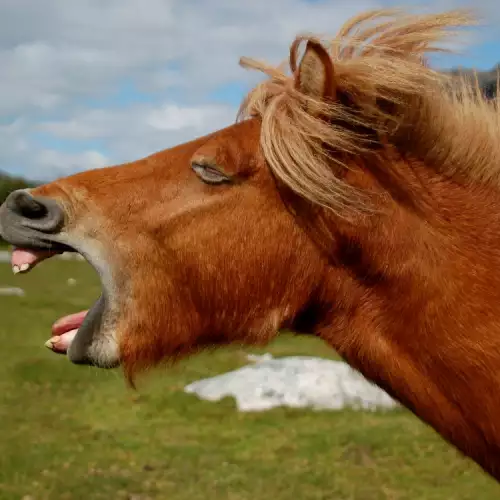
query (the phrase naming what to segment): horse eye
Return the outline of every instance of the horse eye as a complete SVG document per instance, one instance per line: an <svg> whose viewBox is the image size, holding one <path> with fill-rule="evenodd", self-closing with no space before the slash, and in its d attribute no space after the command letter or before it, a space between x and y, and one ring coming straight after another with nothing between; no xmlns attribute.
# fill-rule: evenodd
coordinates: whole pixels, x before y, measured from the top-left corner
<svg viewBox="0 0 500 500"><path fill-rule="evenodd" d="M231 179L216 168L210 165L193 163L192 165L192 169L201 180L208 184L220 184L230 182Z"/></svg>

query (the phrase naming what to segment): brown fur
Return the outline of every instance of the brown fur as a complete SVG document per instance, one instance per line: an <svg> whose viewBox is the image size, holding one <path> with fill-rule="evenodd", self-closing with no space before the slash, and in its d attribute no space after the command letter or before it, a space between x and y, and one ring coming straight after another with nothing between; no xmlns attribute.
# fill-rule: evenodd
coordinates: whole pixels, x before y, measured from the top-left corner
<svg viewBox="0 0 500 500"><path fill-rule="evenodd" d="M106 250L117 286L116 299L121 311L117 331L124 370L130 376L165 359L175 359L206 347L232 342L265 343L284 325L320 336L363 374L380 385L495 478L500 479L500 263L499 110L466 87L458 98L423 61L448 29L470 23L466 15L456 12L421 17L398 14L374 27L370 22L386 16L386 12L361 15L343 27L333 44L323 46L313 38L299 62L297 42L292 45L292 76L250 61L244 63L264 70L272 77L252 91L241 110L249 118L226 129L127 165L85 172L39 188L37 193L58 198L68 211L67 232L98 243ZM213 165L231 175L231 182L216 186L204 184L189 167L193 160Z"/></svg>

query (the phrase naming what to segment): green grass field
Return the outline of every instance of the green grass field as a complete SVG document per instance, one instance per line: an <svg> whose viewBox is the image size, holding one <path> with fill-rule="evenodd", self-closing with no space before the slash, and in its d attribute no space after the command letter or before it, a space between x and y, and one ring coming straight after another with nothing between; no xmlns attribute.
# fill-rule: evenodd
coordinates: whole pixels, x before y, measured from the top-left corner
<svg viewBox="0 0 500 500"><path fill-rule="evenodd" d="M59 316L88 307L99 293L99 281L87 263L52 261L44 263L27 276L14 277L7 264L0 264L0 285L21 286L27 291L26 297L0 297L1 310L0 333L2 360L0 367L0 499L59 499L280 500L348 500L491 500L500 498L500 487L469 462L462 458L433 432L405 410L384 414L279 410L254 414L238 414L232 400L216 403L204 402L181 391L185 384L203 377L215 375L245 364L245 351L235 348L197 356L167 371L156 372L141 384L137 394L127 389L119 371L109 372L71 365L64 357L55 355L43 347L53 320ZM330 351L318 341L284 335L266 350L278 355L305 354L332 356ZM66 284L69 277L77 280L76 287Z"/></svg>

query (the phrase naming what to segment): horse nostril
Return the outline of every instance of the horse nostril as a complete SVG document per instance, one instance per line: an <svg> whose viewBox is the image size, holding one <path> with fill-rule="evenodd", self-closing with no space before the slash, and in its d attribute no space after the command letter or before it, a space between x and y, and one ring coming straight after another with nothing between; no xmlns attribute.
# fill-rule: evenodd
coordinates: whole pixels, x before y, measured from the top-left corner
<svg viewBox="0 0 500 500"><path fill-rule="evenodd" d="M25 190L19 190L11 193L6 199L5 204L7 210L16 215L21 223L26 227L48 233L53 233L59 230L64 221L64 213L60 206L53 200L46 198L34 197Z"/></svg>
<svg viewBox="0 0 500 500"><path fill-rule="evenodd" d="M30 195L25 191L15 191L6 199L7 206L12 212L17 214L26 219L39 219L47 215L48 210L45 206Z"/></svg>

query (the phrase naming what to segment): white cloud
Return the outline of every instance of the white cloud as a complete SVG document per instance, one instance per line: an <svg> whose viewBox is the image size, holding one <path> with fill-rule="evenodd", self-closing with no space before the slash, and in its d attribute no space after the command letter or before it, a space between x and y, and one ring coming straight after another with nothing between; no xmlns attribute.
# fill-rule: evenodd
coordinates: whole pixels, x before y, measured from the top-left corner
<svg viewBox="0 0 500 500"><path fill-rule="evenodd" d="M229 106L219 105L182 106L168 102L163 104L135 106L119 110L108 110L98 109L78 114L77 118L66 120L44 122L37 127L39 131L47 132L60 138L77 140L84 139L114 139L119 132L127 141L135 136L162 131L174 132L181 130L190 130L204 134L207 124L211 129L228 124L235 116L235 110Z"/></svg>
<svg viewBox="0 0 500 500"><path fill-rule="evenodd" d="M195 107L180 107L174 104L166 104L159 109L151 110L146 117L146 123L154 129L165 131L172 131L182 129L191 128L202 133L208 123L212 126L228 118L227 107L210 105ZM233 110L231 110L231 116L233 116Z"/></svg>
<svg viewBox="0 0 500 500"><path fill-rule="evenodd" d="M278 63L286 57L289 43L298 32L332 33L350 16L363 10L387 4L393 0L327 0L308 3L304 0L108 0L81 0L77 2L65 0L1 0L0 8L0 170L22 171L39 178L46 178L108 163L130 160L229 124L234 119L236 109L208 101L207 94L220 85L236 81L254 82L260 75L243 71L238 65L239 56L246 55ZM98 140L104 144L105 154L94 146L80 153L69 153L33 140L33 135L41 131L57 140ZM124 82L133 82L143 91L152 93L152 102L145 104L103 104L117 92ZM490 23L499 19L495 1L483 0L475 3L488 13ZM438 0L431 5L446 7L458 4L463 0ZM174 98L182 93L182 103Z"/></svg>
<svg viewBox="0 0 500 500"><path fill-rule="evenodd" d="M262 56L284 56L286 47L296 31L311 29L323 31L332 29L357 9L376 5L371 0L359 0L355 2L336 1L307 5L299 0L286 0L239 2L231 0L192 1L156 0L81 0L75 3L64 0L4 0L0 5L0 58L2 74L0 81L0 112L16 112L67 105L73 98L110 91L121 77L140 77L144 84L182 84L188 91L201 93L231 78L241 77L242 73L237 64L239 55L255 53ZM166 64L178 61L182 66L181 72L168 71Z"/></svg>
<svg viewBox="0 0 500 500"><path fill-rule="evenodd" d="M203 135L217 129L222 128L234 122L237 110L228 105L218 105L180 106L171 102L132 106L124 109L106 110L90 110L78 114L76 118L65 120L45 122L38 125L36 129L39 132L48 133L58 138L74 141L83 140L103 140L106 144L106 149L112 150L112 156L108 158L108 164L129 161L136 159L162 149L173 146L188 139ZM50 164L45 161L42 166L48 168Z"/></svg>
<svg viewBox="0 0 500 500"><path fill-rule="evenodd" d="M91 150L80 153L67 153L59 151L47 149L42 149L37 156L37 164L43 174L44 166L61 175L66 175L78 170L103 167L107 165L109 160L101 152Z"/></svg>

